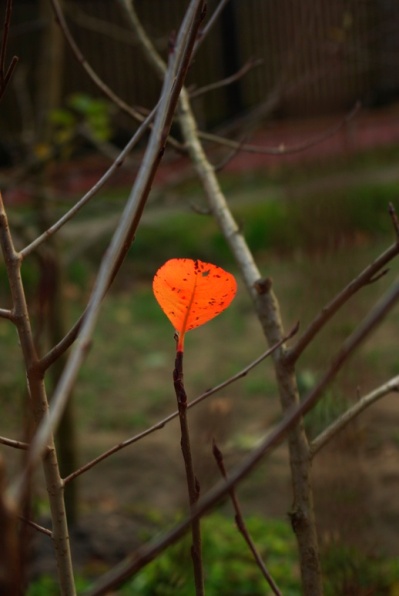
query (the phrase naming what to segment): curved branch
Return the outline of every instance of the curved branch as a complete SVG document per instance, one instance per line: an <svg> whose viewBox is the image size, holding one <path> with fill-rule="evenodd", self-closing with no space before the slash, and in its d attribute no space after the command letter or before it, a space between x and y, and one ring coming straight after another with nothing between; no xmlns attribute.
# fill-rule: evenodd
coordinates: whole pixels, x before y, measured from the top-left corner
<svg viewBox="0 0 399 596"><path fill-rule="evenodd" d="M312 408L345 362L357 348L370 334L399 299L399 281L384 297L365 320L344 344L331 365L317 385L304 399L301 403L287 411L283 419L274 427L257 448L250 453L243 463L232 472L226 481L222 481L215 485L198 503L189 517L159 538L150 542L132 556L128 557L108 572L90 589L85 592L83 596L99 596L107 591L120 585L135 573L155 558L169 546L177 541L186 533L194 518L199 518L212 509L230 490L251 473L263 458L275 448L304 414Z"/></svg>
<svg viewBox="0 0 399 596"><path fill-rule="evenodd" d="M206 37L217 21L220 14L229 0L220 0L219 4L214 11L211 17L208 21L206 25L199 33L199 35L195 45L193 54L195 54Z"/></svg>
<svg viewBox="0 0 399 596"><path fill-rule="evenodd" d="M264 147L250 144L242 143L202 131L198 131L198 137L205 141L214 143L234 149L249 153L269 155L278 156L302 152L327 140L333 136L347 124L357 114L360 109L359 102L339 123L313 138L297 144L289 146L281 144L277 147Z"/></svg>
<svg viewBox="0 0 399 596"><path fill-rule="evenodd" d="M15 440L0 436L0 443L10 447L16 448L17 449L26 450L30 447L28 443Z"/></svg>
<svg viewBox="0 0 399 596"><path fill-rule="evenodd" d="M131 139L115 160L104 174L84 196L66 213L54 224L28 245L19 252L23 259L40 245L53 235L64 225L81 209L85 206L94 195L100 190L113 174L121 165L126 156L142 137L155 115L157 109L157 105L144 120Z"/></svg>
<svg viewBox="0 0 399 596"><path fill-rule="evenodd" d="M189 92L190 99L194 99L204 94L214 90L222 87L227 86L235 82L247 74L249 71L263 63L263 59L251 59L245 63L236 73L218 81L194 90L190 91Z"/></svg>
<svg viewBox="0 0 399 596"><path fill-rule="evenodd" d="M104 255L90 299L87 312L75 347L68 360L53 396L49 416L39 427L32 441L28 456L24 473L15 481L15 493L21 498L30 471L36 464L46 446L49 435L56 429L64 410L81 365L86 357L104 296L123 254L128 250L138 226L159 164L162 158L166 141L183 82L188 69L195 37L203 17L204 7L204 0L192 0L187 10L181 25L175 51L171 56L170 63L165 79L158 108L149 142L128 201L107 251Z"/></svg>
<svg viewBox="0 0 399 596"><path fill-rule="evenodd" d="M310 452L312 458L339 432L351 421L367 408L381 398L393 392L399 392L399 375L398 375L368 394L363 397L347 410L312 441L310 445Z"/></svg>
<svg viewBox="0 0 399 596"><path fill-rule="evenodd" d="M94 84L100 91L120 109L135 120L141 123L146 119L140 111L135 109L130 106L109 87L104 82L97 74L88 62L78 46L69 28L58 0L51 0L52 5L56 20L61 29L66 40L76 59ZM168 136L168 143L180 152L183 150L182 146L174 139Z"/></svg>
<svg viewBox="0 0 399 596"><path fill-rule="evenodd" d="M238 529L242 535L258 566L262 574L269 585L273 593L277 596L282 596L281 592L262 559L249 532L241 511L241 507L234 487L232 487L229 492L232 503L235 513L235 521ZM213 454L217 465L223 478L227 481L227 474L224 463L223 455L214 439L213 444Z"/></svg>
<svg viewBox="0 0 399 596"><path fill-rule="evenodd" d="M64 479L64 484L68 483L80 475L93 467L113 454L128 446L133 444L156 431L162 429L165 425L178 416L178 412L175 411L147 429L128 439L116 445L89 462L74 472ZM263 353L263 354L243 369L228 379L213 388L209 389L187 404L188 409L193 407L212 395L236 381L244 377L254 368L269 356L285 342L293 336L298 331L298 324L282 340Z"/></svg>
<svg viewBox="0 0 399 596"><path fill-rule="evenodd" d="M286 358L288 362L294 363L317 334L327 323L332 317L357 291L372 281L375 281L375 277L386 264L399 254L399 241L398 241L378 257L374 262L369 265L325 306L307 328L294 346L286 352Z"/></svg>

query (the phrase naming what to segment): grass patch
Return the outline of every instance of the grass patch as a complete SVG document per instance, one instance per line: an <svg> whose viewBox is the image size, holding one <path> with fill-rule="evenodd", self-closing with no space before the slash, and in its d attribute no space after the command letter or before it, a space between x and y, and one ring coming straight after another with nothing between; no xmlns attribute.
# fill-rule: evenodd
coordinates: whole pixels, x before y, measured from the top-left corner
<svg viewBox="0 0 399 596"><path fill-rule="evenodd" d="M203 520L203 549L206 591L209 596L228 596L233 595L262 596L268 591L268 585L260 573L233 521L219 514L215 514ZM250 534L267 562L268 569L285 596L295 596L301 593L297 566L295 540L287 522L275 520L267 520L257 517L249 517L246 521ZM187 538L171 548L154 562L141 571L120 593L127 596L134 594L142 596L166 596L178 593L181 596L191 596L195 591L191 569L190 548L190 539Z"/></svg>

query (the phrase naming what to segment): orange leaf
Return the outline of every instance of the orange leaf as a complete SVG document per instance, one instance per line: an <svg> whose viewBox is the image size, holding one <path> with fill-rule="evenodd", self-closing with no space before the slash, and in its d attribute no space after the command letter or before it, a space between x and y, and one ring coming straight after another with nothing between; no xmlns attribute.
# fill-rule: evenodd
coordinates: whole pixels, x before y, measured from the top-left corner
<svg viewBox="0 0 399 596"><path fill-rule="evenodd" d="M179 335L177 350L183 352L184 338L185 332L201 325L212 319L228 307L235 295L237 286L234 276L215 265L197 260L185 259L169 259L157 272L153 281L153 290L156 298L162 309L173 325Z"/></svg>

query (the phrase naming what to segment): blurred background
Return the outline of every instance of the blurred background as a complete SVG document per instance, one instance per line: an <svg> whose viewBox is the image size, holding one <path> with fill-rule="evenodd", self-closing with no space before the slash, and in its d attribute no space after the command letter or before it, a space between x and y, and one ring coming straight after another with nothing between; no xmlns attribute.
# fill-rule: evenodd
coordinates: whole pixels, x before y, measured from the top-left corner
<svg viewBox="0 0 399 596"><path fill-rule="evenodd" d="M285 156L243 150L236 152L205 135L203 140L233 211L264 275L272 277L287 330L298 320L303 330L327 301L395 240L387 204L399 205L399 4L393 0L240 0L230 0L190 66L187 84L200 131L262 148L287 149ZM136 239L104 305L94 341L58 435L64 476L115 444L150 426L176 408L171 376L174 356L173 330L152 296L151 283L155 271L167 258L188 257L214 262L238 275L236 265L215 222L206 213L206 200L187 157L169 146L159 170ZM72 54L56 24L47 0L16 0L13 7L7 59L16 54L20 60L0 107L0 185L18 246L23 246L58 218L97 181L135 131L137 123L97 89ZM369 409L317 456L314 466L316 508L329 594L395 594L399 584L398 544L399 412L396 395L389 395ZM81 578L94 577L186 509L184 475L175 422L113 456L71 484L67 494L75 556ZM23 274L38 346L43 353L61 338L83 311L100 261L133 184L145 146L145 140L88 205L63 230L24 263ZM266 362L240 380L190 412L197 473L204 491L220 477L210 452L214 436L229 467L239 463L281 414L272 367ZM63 1L67 23L85 60L117 95L144 115L155 106L162 82L151 72L119 2L108 0ZM190 399L239 371L267 348L243 284L239 278L239 293L229 310L206 326L190 333L186 341L185 380ZM291 498L288 456L282 444L239 489L245 514L253 517L254 533L268 534L272 571L282 583L283 594L299 594L295 549L286 520ZM399 311L395 309L376 333L352 359L306 422L311 437L315 437L356 399L399 373L397 354ZM387 275L355 296L303 355L298 365L298 383L303 394L313 387L339 347L397 275L397 263L393 262ZM0 435L23 439L29 436L24 376L14 328L4 319L0 325L2 370L0 377ZM136 11L165 61L187 4L184 0L136 0ZM45 538L36 538L31 573L37 593L51 594L52 557ZM222 517L209 521L220 556L231 562L229 521ZM237 560L234 568L252 594L264 594L264 586L256 584L249 562L242 568ZM39 481L33 500L34 519L45 520L49 510ZM168 594L165 585L156 593L150 572L126 593ZM166 578L183 575L180 550L168 563ZM1 446L11 478L21 457ZM3 308L11 304L3 262L0 291ZM49 393L62 371L62 362L50 370ZM208 1L208 19L218 2ZM221 514L230 513L228 501L220 506ZM177 123L171 133L181 141ZM228 578L221 578L229 595Z"/></svg>

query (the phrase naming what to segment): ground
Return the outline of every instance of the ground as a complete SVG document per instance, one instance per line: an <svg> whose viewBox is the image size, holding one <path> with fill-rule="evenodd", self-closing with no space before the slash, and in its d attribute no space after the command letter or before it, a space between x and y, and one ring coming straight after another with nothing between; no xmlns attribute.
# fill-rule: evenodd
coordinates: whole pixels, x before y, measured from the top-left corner
<svg viewBox="0 0 399 596"><path fill-rule="evenodd" d="M132 293L122 283L105 307L104 318L74 395L79 421L80 460L82 464L165 416L175 408L171 376L173 356L172 332L162 314L147 306L151 299L148 279L143 282L135 280ZM187 507L177 425L175 420L162 429L109 458L79 478L77 485L80 499L79 520L70 533L78 570L95 574L124 557L141 542L142 534L156 534L163 516L169 522ZM399 483L399 405L394 393L376 403L317 456L313 467L315 502L321 544L351 544L368 553L399 557L397 534L399 515L398 487ZM196 469L204 493L219 477L210 452L213 436L222 449L228 469L239 463L281 415L270 365L263 366L190 412ZM288 327L299 320L302 329L334 293L391 242L391 238L376 240L373 236L355 235L341 244L317 250L293 250L287 254L265 253L260 256L262 269L272 276L276 292L282 300L283 317ZM188 340L185 377L190 398L237 372L266 348L242 286L236 303L215 325L192 334ZM399 372L396 355L399 320L395 311L377 334L377 341L366 344L325 400L343 396L352 401ZM238 489L244 512L286 519L291 505L291 488L286 445L280 445ZM399 140L396 111L370 116L365 114L344 127L334 140L311 149L305 154L283 158L288 166L296 159L326 159L355 151L359 144L364 147ZM330 336L323 335L300 364L300 372L316 380L354 323L365 315L372 302L395 277L398 264L393 264L391 276L363 292L360 302L355 299L334 326ZM262 144L291 143L320 132L320 122L304 128L299 122L288 131L283 125L263 132L254 140ZM252 168L265 167L272 173L282 164L272 159L242 153L228 166L228 173L245 177ZM49 538L36 535L32 573L36 574L54 569ZM87 161L85 170L71 177L69 167L64 168L71 193L82 190L98 177L98 161ZM158 189L184 177L186 166L176 161L162 168L157 179ZM37 512L42 524L48 524L43 494ZM313 419L313 430L316 435L324 426ZM132 178L130 173L121 175L121 184ZM390 179L397 181L397 173L390 167ZM231 516L231 508L227 500L222 507ZM324 422L332 421L326 406ZM82 290L70 287L71 296ZM9 202L22 197L8 195ZM298 189L290 188L293 197Z"/></svg>

